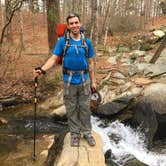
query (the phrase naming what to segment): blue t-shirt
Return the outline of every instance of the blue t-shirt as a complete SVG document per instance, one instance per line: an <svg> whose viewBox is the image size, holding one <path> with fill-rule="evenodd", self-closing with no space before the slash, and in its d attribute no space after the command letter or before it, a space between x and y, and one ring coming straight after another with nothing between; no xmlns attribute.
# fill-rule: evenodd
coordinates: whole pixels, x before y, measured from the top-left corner
<svg viewBox="0 0 166 166"><path fill-rule="evenodd" d="M74 40L74 39L70 37L70 45L67 49L63 63L64 68L69 69L67 70L72 70L76 71L80 70L84 70L88 68L88 59L86 58L92 58L94 55L94 51L92 43L90 39L88 38L87 37L86 42L88 49L88 54L87 56L85 50L82 46L82 39L78 40ZM65 45L65 37L61 37L58 41L55 47L52 52L54 54L58 56L63 56L63 53ZM71 83L74 84L78 84L82 83L82 78L81 74L77 74L79 73L72 75ZM69 75L67 74L63 74L63 78L65 82L68 82L68 79ZM88 73L85 73L84 75L84 79L87 80L88 78Z"/></svg>

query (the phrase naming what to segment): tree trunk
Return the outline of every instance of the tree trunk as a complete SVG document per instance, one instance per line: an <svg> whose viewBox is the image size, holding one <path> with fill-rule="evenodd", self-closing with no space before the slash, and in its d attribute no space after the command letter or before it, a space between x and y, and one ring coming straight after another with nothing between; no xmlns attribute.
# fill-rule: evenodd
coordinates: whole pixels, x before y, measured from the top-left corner
<svg viewBox="0 0 166 166"><path fill-rule="evenodd" d="M105 29L105 31L104 42L104 46L106 46L107 40L108 28L107 26Z"/></svg>
<svg viewBox="0 0 166 166"><path fill-rule="evenodd" d="M4 10L3 6L1 2L1 0L0 1L0 5L1 17L1 27L4 27Z"/></svg>
<svg viewBox="0 0 166 166"><path fill-rule="evenodd" d="M10 16L9 14L5 23L4 27L2 27L2 29L0 37L0 57L2 54L2 46L5 34L9 25L10 25L13 17L16 11L20 9L23 3L23 1L19 1L12 6L9 7L11 7L11 11Z"/></svg>
<svg viewBox="0 0 166 166"><path fill-rule="evenodd" d="M23 19L21 9L19 9L18 12L18 16L19 20L18 18L19 26L20 41L20 46L21 50L24 49L24 45L23 32Z"/></svg>
<svg viewBox="0 0 166 166"><path fill-rule="evenodd" d="M34 36L35 32L35 13L33 9L32 11L32 35L34 38L35 34Z"/></svg>
<svg viewBox="0 0 166 166"><path fill-rule="evenodd" d="M54 47L57 40L57 34L56 29L57 25L59 22L59 0L47 0L47 20L48 32L48 36L49 50L51 51Z"/></svg>
<svg viewBox="0 0 166 166"><path fill-rule="evenodd" d="M5 14L6 12L5 19L5 23L6 21L5 25L7 23L9 19L12 12L12 6L10 5L12 5L10 0L5 0ZM12 43L13 42L12 33L12 29L11 31L12 27L10 23L6 29L6 33L7 41Z"/></svg>
<svg viewBox="0 0 166 166"><path fill-rule="evenodd" d="M43 23L42 21L43 25L42 24L43 28L46 24L46 16L45 12L46 8L46 0L43 0L42 13L43 11Z"/></svg>
<svg viewBox="0 0 166 166"><path fill-rule="evenodd" d="M162 8L162 12L165 16L166 14L166 0L161 0L159 6L160 4L161 10Z"/></svg>
<svg viewBox="0 0 166 166"><path fill-rule="evenodd" d="M97 0L92 0L92 9L91 20L92 24L91 29L91 34L94 45L94 51L96 55L96 47L98 43L98 15L97 4ZM94 58L94 66L95 78L94 78L96 82L96 58Z"/></svg>
<svg viewBox="0 0 166 166"><path fill-rule="evenodd" d="M97 0L92 0L92 8L91 21L92 25L91 28L91 34L94 45L96 46L98 42L98 17L97 4Z"/></svg>

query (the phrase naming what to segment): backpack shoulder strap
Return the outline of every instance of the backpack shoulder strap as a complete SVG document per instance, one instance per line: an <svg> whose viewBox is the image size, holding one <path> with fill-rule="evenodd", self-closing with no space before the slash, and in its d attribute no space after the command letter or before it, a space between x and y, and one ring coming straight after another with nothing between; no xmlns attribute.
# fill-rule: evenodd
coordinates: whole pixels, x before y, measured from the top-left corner
<svg viewBox="0 0 166 166"><path fill-rule="evenodd" d="M88 57L88 46L86 40L84 31L79 32L81 33L82 41L83 48L85 49L86 57Z"/></svg>
<svg viewBox="0 0 166 166"><path fill-rule="evenodd" d="M67 50L70 45L70 30L68 29L66 29L65 36L65 44L63 54L63 59L65 57ZM85 32L84 34L85 31L82 27L80 31L80 32L82 40L82 45L85 50L86 56L87 58L88 56L88 47L85 36Z"/></svg>
<svg viewBox="0 0 166 166"><path fill-rule="evenodd" d="M65 56L68 48L70 44L70 30L68 29L66 29L65 36L65 44L63 54L63 58Z"/></svg>

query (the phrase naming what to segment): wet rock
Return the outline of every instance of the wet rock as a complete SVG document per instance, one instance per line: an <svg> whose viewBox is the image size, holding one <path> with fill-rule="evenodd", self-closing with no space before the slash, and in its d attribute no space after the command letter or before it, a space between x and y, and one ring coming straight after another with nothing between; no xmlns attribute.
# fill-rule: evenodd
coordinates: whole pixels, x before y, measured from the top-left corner
<svg viewBox="0 0 166 166"><path fill-rule="evenodd" d="M147 166L147 165L143 163L136 159L134 159L127 161L127 163L123 166Z"/></svg>
<svg viewBox="0 0 166 166"><path fill-rule="evenodd" d="M152 110L150 103L150 102L147 97L142 97L142 98L133 108L133 120L135 124L136 122L136 125L139 125L144 133L145 133L147 140L146 139L148 146L149 144L149 148L152 144L153 140L153 138L156 132L158 127L158 123L156 118L154 110Z"/></svg>
<svg viewBox="0 0 166 166"><path fill-rule="evenodd" d="M147 140L150 148L156 135L160 136L160 140L161 138L161 136L166 137L165 131L164 129L166 126L166 101L165 103L166 95L166 84L162 84L158 83L157 84L153 84L146 88L144 92L144 95L137 103L132 109L133 111L133 121L140 125L147 138ZM162 134L162 135L159 134L163 133Z"/></svg>
<svg viewBox="0 0 166 166"><path fill-rule="evenodd" d="M107 117L107 118L112 115L116 114L121 111L125 109L133 98L132 96L128 96L124 97L118 98L112 101L113 102L108 102L104 104L99 105L96 110L93 111L93 113L101 117Z"/></svg>
<svg viewBox="0 0 166 166"><path fill-rule="evenodd" d="M112 155L111 157L112 152L113 151L109 150L105 153L105 161L108 166L118 166L118 164L116 164L112 159Z"/></svg>
<svg viewBox="0 0 166 166"><path fill-rule="evenodd" d="M106 103L102 105L101 105L94 111L92 112L95 114L102 117L107 117L115 114L122 110L124 107L125 109L126 104L114 102L114 101L112 102Z"/></svg>
<svg viewBox="0 0 166 166"><path fill-rule="evenodd" d="M6 98L0 100L0 105L2 105L2 107L7 107L16 105L22 102L21 98L18 96L15 96Z"/></svg>

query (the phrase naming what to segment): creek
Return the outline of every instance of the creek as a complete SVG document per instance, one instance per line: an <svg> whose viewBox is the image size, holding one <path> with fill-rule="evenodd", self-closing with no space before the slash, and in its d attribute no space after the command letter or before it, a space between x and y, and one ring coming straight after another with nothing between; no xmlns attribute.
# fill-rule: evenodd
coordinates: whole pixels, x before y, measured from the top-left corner
<svg viewBox="0 0 166 166"><path fill-rule="evenodd" d="M21 165L27 166L34 165L41 166L41 163L44 163L46 159L48 147L50 147L53 142L54 138L54 136L61 132L62 131L67 127L67 123L65 122L59 121L55 121L55 119L51 117L46 116L42 116L42 117L38 115L40 111L38 108L37 112L36 125L35 131L36 129L36 140L35 138L36 146L36 150L37 160L35 161L31 160L34 153L33 149L34 147L34 117L33 115L34 111L32 107L30 106L23 105L21 106L13 108L15 109L10 109L0 113L0 117L6 118L5 119L9 122L6 124L0 124L0 165L5 166L13 165L14 166L23 166Z"/></svg>
<svg viewBox="0 0 166 166"><path fill-rule="evenodd" d="M111 123L107 121L94 117L92 117L93 130L100 134L102 138L104 146L103 147L103 151L104 153L110 149L111 149L112 153L112 158L114 162L121 166L125 165L126 162L130 160L135 158L145 164L149 166L166 166L166 141L162 140L163 141L157 141L152 149L153 150L148 150L146 143L144 134L142 132L141 134L141 129L137 128L137 130L135 130L128 126L126 126L122 123L118 121L115 121Z"/></svg>
<svg viewBox="0 0 166 166"><path fill-rule="evenodd" d="M125 125L118 121L110 122L107 120L92 116L91 118L93 130L97 132L101 137L103 141L103 153L106 153L110 148L112 152L111 158L116 164L120 166L124 166L126 162L134 158L149 166L166 166L166 141L162 140L155 143L154 147L149 151L145 142L145 137L139 128L135 130L130 127ZM0 125L0 165L6 166L11 165L17 166L22 165L28 166L34 164L34 161L32 160L33 148L33 127L34 121L33 116L26 116L27 109L25 106L24 110L26 110L25 113L22 109L18 109L12 112L7 112L0 115L8 119L8 125ZM37 134L36 141L37 151L38 155L44 154L44 147L48 147L51 139L53 140L53 136L59 133L67 127L67 123L63 121L55 121L55 119L50 117L37 117L36 124L36 128ZM39 165L46 159L46 154L41 157L35 162L35 165ZM28 108L29 111L33 113L33 108ZM22 116L19 115L19 112L23 112Z"/></svg>

